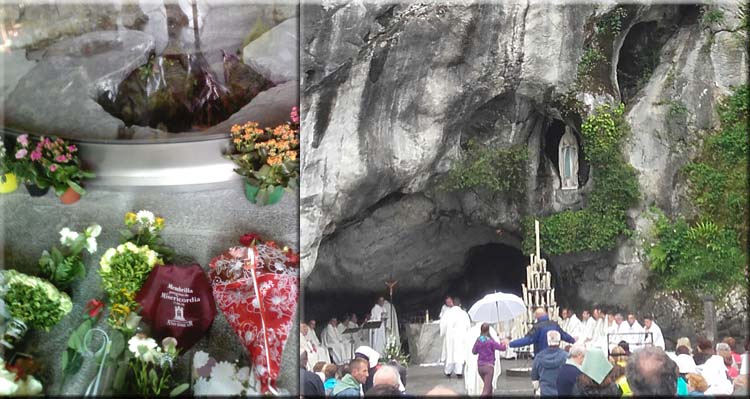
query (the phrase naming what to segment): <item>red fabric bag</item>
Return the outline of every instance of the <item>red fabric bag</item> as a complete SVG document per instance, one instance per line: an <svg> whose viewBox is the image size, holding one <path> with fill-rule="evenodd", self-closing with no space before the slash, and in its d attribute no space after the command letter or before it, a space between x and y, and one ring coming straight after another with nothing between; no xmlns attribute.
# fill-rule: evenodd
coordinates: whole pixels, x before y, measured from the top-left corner
<svg viewBox="0 0 750 399"><path fill-rule="evenodd" d="M145 322L152 327L152 336L160 340L170 336L177 339L178 347L183 350L187 350L200 340L208 330L217 312L211 286L206 275L198 264L190 265L163 265L155 267L136 297L142 308L140 314Z"/></svg>
<svg viewBox="0 0 750 399"><path fill-rule="evenodd" d="M297 308L299 275L299 256L288 249L279 249L274 242L261 243L259 237L246 243L245 235L241 241L248 247L233 247L211 260L209 272L216 302L249 352L253 363L254 372L261 385L261 392L275 392L282 352L292 326L292 318Z"/></svg>

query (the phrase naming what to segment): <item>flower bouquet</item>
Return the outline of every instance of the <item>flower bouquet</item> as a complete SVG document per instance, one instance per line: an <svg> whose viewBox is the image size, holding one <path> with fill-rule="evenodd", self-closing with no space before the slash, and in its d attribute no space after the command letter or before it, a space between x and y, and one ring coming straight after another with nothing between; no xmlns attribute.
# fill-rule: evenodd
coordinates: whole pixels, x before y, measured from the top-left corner
<svg viewBox="0 0 750 399"><path fill-rule="evenodd" d="M77 201L86 193L81 184L84 179L94 177L96 175L81 168L76 146L61 138L41 136L36 142L32 141L26 133L17 138L17 149L15 157L19 164L18 170L22 170L19 175L24 181L34 183L38 188L52 187L63 203L70 204Z"/></svg>
<svg viewBox="0 0 750 399"><path fill-rule="evenodd" d="M209 274L212 284L214 296L219 307L250 353L254 368L254 372L261 385L260 392L276 392L276 380L278 376L282 351L292 325L292 319L298 302L299 256L288 248L279 248L273 240L265 242L257 235L245 235L241 240L246 246L233 247L211 260Z"/></svg>
<svg viewBox="0 0 750 399"><path fill-rule="evenodd" d="M11 193L17 189L17 180L14 172L15 168L14 162L7 156L7 152L4 145L4 141L0 137L0 193Z"/></svg>
<svg viewBox="0 0 750 399"><path fill-rule="evenodd" d="M249 200L260 205L277 203L282 197L284 188L296 188L299 175L299 140L298 136L299 128L298 108L294 107L291 114L291 122L279 125L273 128L261 129L257 122L248 122L243 125L234 125L231 129L231 137L235 152L226 156L239 166L234 171L246 178L246 195Z"/></svg>
<svg viewBox="0 0 750 399"><path fill-rule="evenodd" d="M124 222L129 230L121 230L120 243L131 242L139 246L147 245L151 249L158 253L163 262L169 263L172 259L174 255L174 250L170 247L165 245L160 233L164 228L164 219L161 217L156 217L151 211L141 210L136 213L130 212L126 213Z"/></svg>
<svg viewBox="0 0 750 399"><path fill-rule="evenodd" d="M258 381L248 367L243 367L238 369L236 364L225 361L218 362L206 352L198 351L194 355L192 369L192 377L194 381L193 390L193 395L198 396L259 396L258 387Z"/></svg>
<svg viewBox="0 0 750 399"><path fill-rule="evenodd" d="M43 388L41 382L35 378L29 373L21 367L9 366L0 355L0 396L29 396L41 394Z"/></svg>
<svg viewBox="0 0 750 399"><path fill-rule="evenodd" d="M1 271L4 288L3 299L8 312L13 319L2 340L0 344L12 349L15 344L22 338L28 328L35 328L47 331L56 324L68 313L72 310L72 303L68 295L60 291L48 281L12 270Z"/></svg>
<svg viewBox="0 0 750 399"><path fill-rule="evenodd" d="M159 396L172 385L172 377L171 373L173 362L178 355L177 340L171 336L162 340L162 347L158 346L155 340L139 333L128 340L128 349L132 356L130 367L135 377L135 391L144 397ZM170 396L177 396L189 388L189 384L183 383L171 389Z"/></svg>
<svg viewBox="0 0 750 399"><path fill-rule="evenodd" d="M135 300L135 296L142 286L155 266L163 263L158 254L147 246L137 246L129 241L114 248L109 248L101 258L99 272L104 290L107 293L110 305L110 311L108 319L108 324L114 328L130 334L125 334L130 336L139 320L135 320L138 304Z"/></svg>
<svg viewBox="0 0 750 399"><path fill-rule="evenodd" d="M72 281L77 278L85 276L85 266L81 257L81 253L85 249L91 254L95 253L97 249L97 243L96 238L101 234L101 227L95 224L86 228L83 233L78 233L66 227L60 231L61 238L60 243L65 247L61 250L56 246L52 248L51 252L44 250L39 261L39 265L42 275L57 287L64 290L69 287Z"/></svg>

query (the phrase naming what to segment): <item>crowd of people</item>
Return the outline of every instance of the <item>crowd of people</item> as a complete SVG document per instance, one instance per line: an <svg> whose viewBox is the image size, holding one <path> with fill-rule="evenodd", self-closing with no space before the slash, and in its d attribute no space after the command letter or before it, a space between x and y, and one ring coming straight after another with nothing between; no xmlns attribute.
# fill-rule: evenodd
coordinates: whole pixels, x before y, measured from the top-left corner
<svg viewBox="0 0 750 399"><path fill-rule="evenodd" d="M687 338L679 338L674 352L665 351L665 340L660 327L651 317L644 317L642 326L634 314L607 313L598 308L581 312L580 320L568 307L563 309L558 322L551 319L543 307L534 311L535 323L525 336L512 340L508 337L500 338L496 330L486 323L473 323L458 298L447 297L439 318L442 343L441 360L445 376L464 378L467 394L488 397L496 390L500 369L499 354L505 354L513 348L532 347L534 355L531 370L532 384L537 395L548 396L616 396L649 395L664 396L687 395L747 395L749 358L747 338L742 356L738 353L735 339L728 337L716 345L705 337L699 337L694 348ZM301 381L304 395L325 396L405 396L406 375L404 366L396 363L378 365L383 352L370 346L378 340L372 333L347 341L342 334L349 326L358 327L356 316L349 316L341 325L334 317L323 331L323 344L316 338L314 320L302 325L301 333ZM381 297L368 318L379 315L381 320L386 316ZM340 343L357 342L358 350L346 349ZM456 394L446 387L435 387L443 394Z"/></svg>

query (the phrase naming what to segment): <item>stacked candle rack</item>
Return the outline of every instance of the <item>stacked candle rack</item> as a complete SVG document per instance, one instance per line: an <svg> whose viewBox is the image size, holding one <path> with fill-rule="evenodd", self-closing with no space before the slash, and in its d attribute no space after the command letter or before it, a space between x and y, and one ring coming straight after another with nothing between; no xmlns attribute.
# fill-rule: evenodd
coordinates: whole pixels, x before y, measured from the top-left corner
<svg viewBox="0 0 750 399"><path fill-rule="evenodd" d="M546 260L540 257L539 232L539 222L535 220L536 248L536 253L530 256L530 262L526 269L526 283L522 284L523 300L526 305L527 309L523 316L515 320L513 329L515 333L513 338L518 338L524 336L531 328L535 322L534 313L535 309L540 307L545 309L551 320L558 320L558 305L555 298L555 290L552 286L551 281L551 274L547 269Z"/></svg>

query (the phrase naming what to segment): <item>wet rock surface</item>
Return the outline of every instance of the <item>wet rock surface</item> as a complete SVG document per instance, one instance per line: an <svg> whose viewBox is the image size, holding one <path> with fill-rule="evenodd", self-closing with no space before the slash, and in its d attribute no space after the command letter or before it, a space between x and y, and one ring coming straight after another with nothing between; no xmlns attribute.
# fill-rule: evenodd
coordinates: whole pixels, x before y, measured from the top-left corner
<svg viewBox="0 0 750 399"><path fill-rule="evenodd" d="M274 27L257 39L248 44L243 50L242 56L243 62L258 71L267 79L275 83L281 83L299 80L299 56L298 38L299 18L291 18Z"/></svg>

